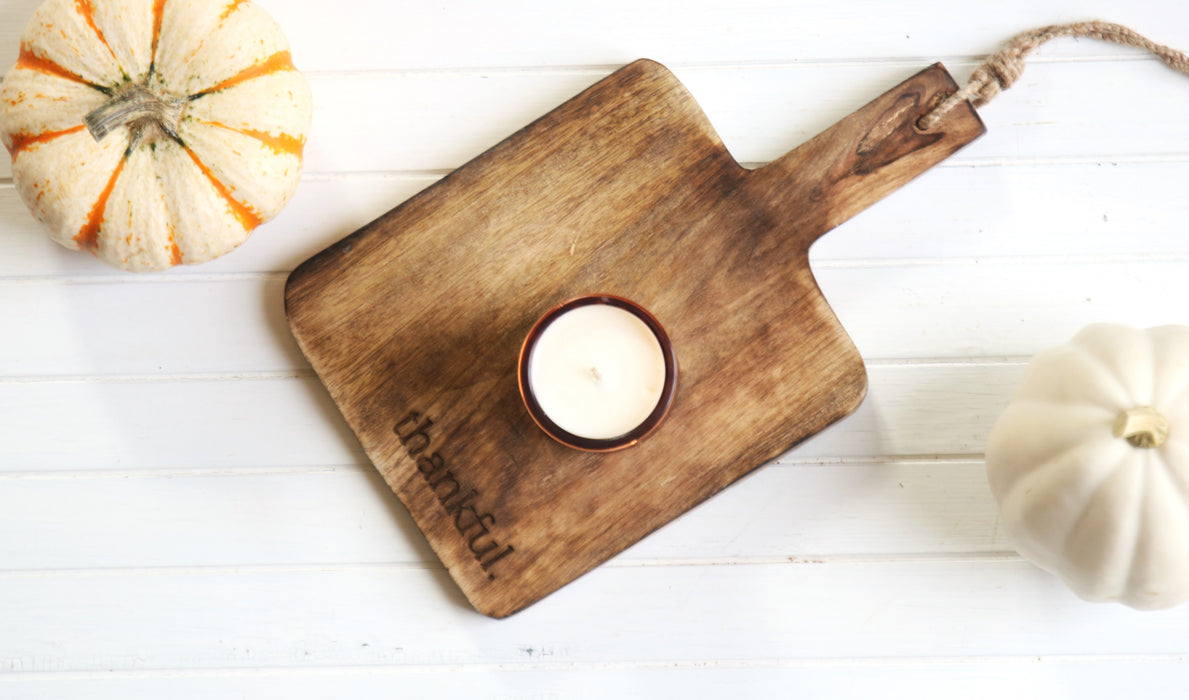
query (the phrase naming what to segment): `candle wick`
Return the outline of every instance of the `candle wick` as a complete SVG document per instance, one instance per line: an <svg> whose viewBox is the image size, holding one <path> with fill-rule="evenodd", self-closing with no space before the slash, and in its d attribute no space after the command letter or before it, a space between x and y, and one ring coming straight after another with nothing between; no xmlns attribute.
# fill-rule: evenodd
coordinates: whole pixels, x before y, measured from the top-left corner
<svg viewBox="0 0 1189 700"><path fill-rule="evenodd" d="M602 376L597 367L592 366L588 369L588 373L591 379L596 383L601 383L602 379Z"/></svg>

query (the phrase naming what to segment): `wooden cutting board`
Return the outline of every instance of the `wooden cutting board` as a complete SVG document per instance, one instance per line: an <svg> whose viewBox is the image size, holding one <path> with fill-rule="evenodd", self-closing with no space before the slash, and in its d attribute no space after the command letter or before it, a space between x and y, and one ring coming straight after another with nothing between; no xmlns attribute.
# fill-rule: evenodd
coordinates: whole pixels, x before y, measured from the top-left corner
<svg viewBox="0 0 1189 700"><path fill-rule="evenodd" d="M915 121L957 85L939 64L921 72L780 159L757 170L744 169L731 157L690 94L664 66L643 59L617 71L395 209L301 265L287 281L286 307L293 334L365 449L475 608L496 618L512 614L576 578L747 473L853 411L866 393L864 362L820 293L807 262L812 241L984 133L982 123L970 105L952 111L937 129L924 134ZM627 296L650 310L669 331L680 368L680 387L670 415L655 433L635 447L605 455L572 451L549 438L533 423L519 397L516 374L519 347L536 318L563 300L590 292Z"/></svg>

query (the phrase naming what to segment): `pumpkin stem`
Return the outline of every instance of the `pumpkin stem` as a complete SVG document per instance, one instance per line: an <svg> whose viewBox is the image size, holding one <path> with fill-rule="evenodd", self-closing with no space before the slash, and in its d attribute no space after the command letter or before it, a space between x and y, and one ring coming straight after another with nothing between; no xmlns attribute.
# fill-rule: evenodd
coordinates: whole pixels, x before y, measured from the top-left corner
<svg viewBox="0 0 1189 700"><path fill-rule="evenodd" d="M1136 407L1120 413L1113 425L1113 435L1118 438L1124 438L1132 445L1139 448L1153 448L1160 447L1168 437L1169 431L1169 424L1167 419L1152 407Z"/></svg>
<svg viewBox="0 0 1189 700"><path fill-rule="evenodd" d="M166 136L179 141L178 128L187 101L164 98L143 86L135 85L117 94L87 115L85 120L88 130L97 142L119 127L127 126L132 134L130 148L135 147L143 139L153 135L153 130L158 129Z"/></svg>

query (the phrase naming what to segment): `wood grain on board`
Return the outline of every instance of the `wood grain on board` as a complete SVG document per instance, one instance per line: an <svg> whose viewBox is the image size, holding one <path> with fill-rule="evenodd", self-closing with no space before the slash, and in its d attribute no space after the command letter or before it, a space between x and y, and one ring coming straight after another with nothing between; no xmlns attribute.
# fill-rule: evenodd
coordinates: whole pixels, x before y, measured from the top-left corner
<svg viewBox="0 0 1189 700"><path fill-rule="evenodd" d="M734 161L688 91L661 65L641 59L604 79L408 201L303 264L289 277L285 306L295 337L377 468L404 504L471 603L483 613L501 618L533 603L856 408L867 386L862 359L819 291L808 264L808 247L822 235L983 133L983 125L969 105L953 111L936 131L920 132L916 119L957 85L939 64L921 72L780 159L753 172ZM591 455L556 444L531 422L517 391L516 360L523 337L541 314L564 299L587 293L619 294L645 306L667 327L682 372L677 399L665 423L641 445L616 453Z"/></svg>

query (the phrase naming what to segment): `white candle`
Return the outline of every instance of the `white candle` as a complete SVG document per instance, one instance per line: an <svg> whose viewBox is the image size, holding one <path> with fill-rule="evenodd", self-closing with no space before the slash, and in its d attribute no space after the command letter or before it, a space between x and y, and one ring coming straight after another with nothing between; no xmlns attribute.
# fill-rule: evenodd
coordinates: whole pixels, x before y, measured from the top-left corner
<svg viewBox="0 0 1189 700"><path fill-rule="evenodd" d="M630 433L649 419L666 395L670 370L664 347L657 335L637 314L613 303L586 303L561 310L560 314L544 321L535 339L530 336L527 361L527 388L543 413L562 430L580 438L592 440L613 440Z"/></svg>

